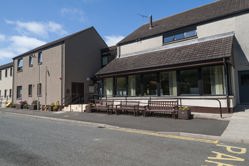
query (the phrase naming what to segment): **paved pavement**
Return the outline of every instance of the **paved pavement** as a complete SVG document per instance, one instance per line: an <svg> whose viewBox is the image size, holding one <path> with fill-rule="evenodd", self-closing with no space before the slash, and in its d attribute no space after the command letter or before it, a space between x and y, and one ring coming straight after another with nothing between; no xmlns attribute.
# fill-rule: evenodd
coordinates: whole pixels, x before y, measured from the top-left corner
<svg viewBox="0 0 249 166"><path fill-rule="evenodd" d="M242 144L210 143L199 142L198 140L192 140L162 137L155 135L147 135L141 132L133 133L124 131L112 130L105 128L99 128L95 126L88 126L73 122L67 122L52 120L36 118L26 116L0 112L0 160L1 166L70 166L80 166L78 165L90 166L163 166L167 165L172 166L177 166L181 165L188 166L197 166L205 165L209 166L221 164L247 166L249 157L248 152L249 146Z"/></svg>
<svg viewBox="0 0 249 166"><path fill-rule="evenodd" d="M249 109L246 110L242 112L238 112L234 113L227 128L223 134L222 133L221 140L226 141L232 142L245 143L249 144Z"/></svg>
<svg viewBox="0 0 249 166"><path fill-rule="evenodd" d="M104 124L127 128L147 130L161 132L177 132L197 134L215 136L220 136L226 128L229 122L228 121L224 121L208 119L202 119L182 120L178 120L169 118L149 117L136 117L129 115L109 115L101 113L86 113L64 112L60 112L56 113L50 112L45 112L25 110L5 109L1 109L2 112L8 112L33 115L49 117L64 119L91 122Z"/></svg>

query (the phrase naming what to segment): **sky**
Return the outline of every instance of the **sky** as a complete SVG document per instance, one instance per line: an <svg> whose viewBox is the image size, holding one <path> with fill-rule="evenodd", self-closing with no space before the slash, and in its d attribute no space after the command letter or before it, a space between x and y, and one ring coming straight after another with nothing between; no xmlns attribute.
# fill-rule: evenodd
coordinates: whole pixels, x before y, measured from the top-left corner
<svg viewBox="0 0 249 166"><path fill-rule="evenodd" d="M0 0L3 1L0 6L0 65L11 62L12 58L44 44L92 26L94 26L98 32L103 38L109 46L114 45L141 25L148 23L148 19L140 15L144 15L147 16L152 15L154 20L160 19L169 16L197 7L216 1L214 0Z"/></svg>

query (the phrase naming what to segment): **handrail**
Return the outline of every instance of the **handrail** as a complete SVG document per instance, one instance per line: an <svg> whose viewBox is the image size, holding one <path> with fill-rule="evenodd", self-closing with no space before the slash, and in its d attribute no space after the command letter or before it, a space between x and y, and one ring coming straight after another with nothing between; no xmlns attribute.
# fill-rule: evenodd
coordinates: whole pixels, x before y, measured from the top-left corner
<svg viewBox="0 0 249 166"><path fill-rule="evenodd" d="M173 96L173 98L169 97L170 98L166 98L172 100L178 100L176 101L180 100L180 106L182 106L182 100L214 100L218 102L219 108L220 117L223 118L223 114L221 101L222 99L226 99L228 97L212 98L201 98L181 97L174 98ZM151 100L151 96L148 96L148 100ZM228 109L230 108L230 104L229 106L227 102L227 105ZM125 100L127 100L127 96L124 96ZM146 104L148 103L142 102L139 103ZM105 99L108 99L106 96ZM142 100L146 100L144 99L139 99ZM116 97L112 97L110 98L114 98ZM132 99L135 100L137 99Z"/></svg>

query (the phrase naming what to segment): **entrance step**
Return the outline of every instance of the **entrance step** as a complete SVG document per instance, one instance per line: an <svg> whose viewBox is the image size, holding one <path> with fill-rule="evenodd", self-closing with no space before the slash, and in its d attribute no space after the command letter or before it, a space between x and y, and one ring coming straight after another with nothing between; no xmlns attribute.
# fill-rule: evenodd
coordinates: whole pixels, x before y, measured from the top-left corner
<svg viewBox="0 0 249 166"><path fill-rule="evenodd" d="M69 105L65 107L64 107L62 111L71 112L85 112L86 110L86 108L87 104L72 104L74 105Z"/></svg>

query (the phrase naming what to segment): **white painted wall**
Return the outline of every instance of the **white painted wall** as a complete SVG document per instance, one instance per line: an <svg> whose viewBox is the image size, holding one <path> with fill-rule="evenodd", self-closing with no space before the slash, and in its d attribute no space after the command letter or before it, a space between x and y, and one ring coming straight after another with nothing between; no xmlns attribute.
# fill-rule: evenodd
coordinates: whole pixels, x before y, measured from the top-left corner
<svg viewBox="0 0 249 166"><path fill-rule="evenodd" d="M143 40L128 44L121 46L120 47L120 57L125 57L129 56L129 54L135 53L143 51L149 50L160 47L163 45L163 38L162 36L159 36L155 37L148 39Z"/></svg>
<svg viewBox="0 0 249 166"><path fill-rule="evenodd" d="M12 99L9 95L10 88L12 92L10 93L12 93L11 96L13 94L12 87L13 71L12 69L12 75L11 77L10 74L10 67L2 70L1 69L2 75L2 77L0 81L0 88L1 92L0 103L0 107L5 107L5 103L7 102L11 102L12 100ZM7 90L7 96L5 99L4 95L4 91ZM5 77L5 70L7 70L7 77ZM11 67L12 68L13 70L13 67Z"/></svg>
<svg viewBox="0 0 249 166"><path fill-rule="evenodd" d="M197 33L199 38L211 36L223 33L230 32L234 32L238 43L234 43L234 59L235 67L232 72L232 81L236 103L240 103L239 94L239 84L238 71L249 70L249 18L249 14L244 14L242 15L241 15L210 23L202 25L197 27Z"/></svg>

